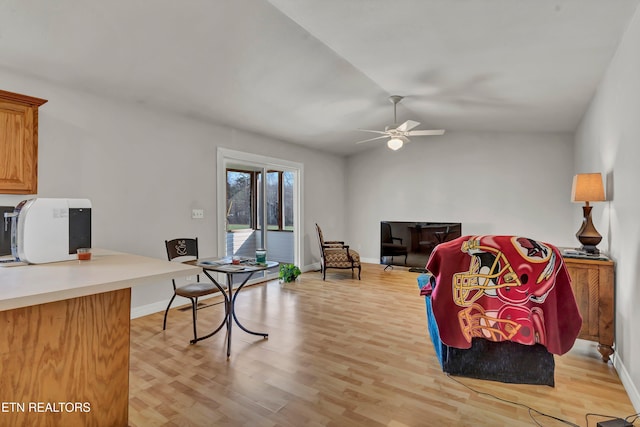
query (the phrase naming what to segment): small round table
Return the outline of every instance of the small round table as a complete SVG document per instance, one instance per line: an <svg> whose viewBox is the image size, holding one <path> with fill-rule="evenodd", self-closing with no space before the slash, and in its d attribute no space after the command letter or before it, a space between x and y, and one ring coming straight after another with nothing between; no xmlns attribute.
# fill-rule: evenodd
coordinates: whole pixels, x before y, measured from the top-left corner
<svg viewBox="0 0 640 427"><path fill-rule="evenodd" d="M252 259L241 260L240 264L233 264L231 258L203 258L189 262L203 269L204 273L222 292L225 299L225 317L221 324L212 332L206 335L190 341L192 345L201 340L206 339L216 334L225 324L227 327L227 357L230 356L232 329L232 323L233 321L244 331L250 334L261 336L266 339L269 333L251 331L241 324L236 317L235 308L235 301L239 292L253 275L254 273L277 267L280 263L273 261L268 261L265 263L257 263ZM225 289L209 272L225 273L227 284L227 289L225 293ZM233 277L237 274L248 274L234 292L233 285Z"/></svg>

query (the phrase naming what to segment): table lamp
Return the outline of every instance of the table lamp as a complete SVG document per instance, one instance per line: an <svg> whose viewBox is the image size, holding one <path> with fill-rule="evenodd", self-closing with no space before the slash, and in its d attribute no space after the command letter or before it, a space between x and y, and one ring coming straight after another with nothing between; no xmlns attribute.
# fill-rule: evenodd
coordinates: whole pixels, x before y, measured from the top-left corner
<svg viewBox="0 0 640 427"><path fill-rule="evenodd" d="M582 250L590 254L598 254L597 244L602 240L602 236L597 232L592 222L591 213L592 207L588 204L591 202L605 201L604 190L602 181L602 177L600 173L587 173L574 175L572 189L572 202L585 202L583 209L583 219L582 226L575 235L582 245Z"/></svg>

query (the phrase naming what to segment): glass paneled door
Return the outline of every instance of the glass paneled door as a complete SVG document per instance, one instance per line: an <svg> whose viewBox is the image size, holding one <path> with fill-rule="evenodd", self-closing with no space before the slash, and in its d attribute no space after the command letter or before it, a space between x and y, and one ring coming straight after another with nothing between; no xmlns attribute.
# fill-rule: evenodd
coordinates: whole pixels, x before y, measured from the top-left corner
<svg viewBox="0 0 640 427"><path fill-rule="evenodd" d="M238 159L228 155L224 162L224 255L254 258L256 249L266 249L268 259L282 263L294 263L299 266L299 215L299 180L301 168L293 168L287 164L280 164L272 158L267 162L256 162L255 155L250 159ZM277 271L267 273L277 277ZM242 276L238 275L237 280L242 280ZM264 276L256 279L264 280Z"/></svg>

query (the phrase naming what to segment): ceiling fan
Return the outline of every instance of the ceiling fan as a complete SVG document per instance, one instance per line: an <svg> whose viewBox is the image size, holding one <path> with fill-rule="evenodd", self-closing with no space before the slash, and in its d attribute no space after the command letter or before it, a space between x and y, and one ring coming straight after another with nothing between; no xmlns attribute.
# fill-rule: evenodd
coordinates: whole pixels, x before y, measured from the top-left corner
<svg viewBox="0 0 640 427"><path fill-rule="evenodd" d="M419 136L440 135L444 134L445 130L411 130L420 125L419 122L408 120L399 125L397 122L397 118L396 111L397 105L403 98L402 96L394 95L389 97L389 100L393 103L394 113L394 124L386 126L384 131L361 129L363 131L383 134L380 136L356 142L356 144L373 141L385 138L389 138L386 145L393 150L399 150L406 142L410 142L408 136Z"/></svg>

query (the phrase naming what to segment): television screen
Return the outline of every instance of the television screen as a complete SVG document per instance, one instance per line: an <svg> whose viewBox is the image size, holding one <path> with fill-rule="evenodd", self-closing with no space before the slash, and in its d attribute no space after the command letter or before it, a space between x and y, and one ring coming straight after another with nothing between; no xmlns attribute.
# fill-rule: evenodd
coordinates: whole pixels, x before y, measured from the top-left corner
<svg viewBox="0 0 640 427"><path fill-rule="evenodd" d="M381 230L380 263L387 265L405 266L420 269L424 268L432 251L438 244L455 239L462 236L461 223L449 222L412 222L390 221L381 221Z"/></svg>

